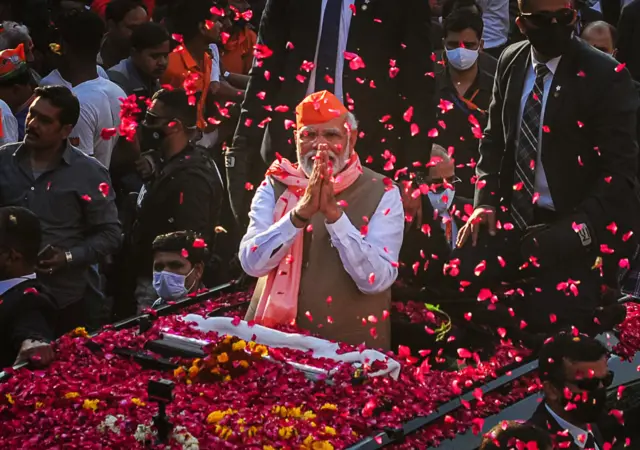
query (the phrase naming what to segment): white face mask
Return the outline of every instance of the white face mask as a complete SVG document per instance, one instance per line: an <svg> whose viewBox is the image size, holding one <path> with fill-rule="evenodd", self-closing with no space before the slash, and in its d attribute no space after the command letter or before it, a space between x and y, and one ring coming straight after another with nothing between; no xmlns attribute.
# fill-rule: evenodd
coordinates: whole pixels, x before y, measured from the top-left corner
<svg viewBox="0 0 640 450"><path fill-rule="evenodd" d="M449 210L452 204L455 193L455 189L447 188L441 193L428 192L428 196L432 206L440 215Z"/></svg>
<svg viewBox="0 0 640 450"><path fill-rule="evenodd" d="M187 276L166 271L158 272L154 271L153 276L153 286L159 297L165 300L177 300L186 296L190 289L185 288L185 282L187 277L190 276L194 269L193 267Z"/></svg>
<svg viewBox="0 0 640 450"><path fill-rule="evenodd" d="M478 57L479 51L460 47L451 50L447 49L446 50L447 59L453 68L462 71L470 69L475 63Z"/></svg>

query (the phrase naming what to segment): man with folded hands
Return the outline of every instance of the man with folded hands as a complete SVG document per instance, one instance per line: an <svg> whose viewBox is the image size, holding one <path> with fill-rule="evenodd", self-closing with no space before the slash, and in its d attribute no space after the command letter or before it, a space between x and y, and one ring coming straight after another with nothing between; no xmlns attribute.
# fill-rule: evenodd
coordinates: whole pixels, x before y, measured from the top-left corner
<svg viewBox="0 0 640 450"><path fill-rule="evenodd" d="M403 210L399 190L385 177L362 166L355 149L358 133L356 119L334 95L326 90L309 95L297 106L295 135L298 163L293 163L283 158L275 161L267 171L266 179L257 189L249 215L250 225L241 243L239 257L245 272L259 279L246 319L267 326L293 323L328 339L358 345L364 342L369 347L390 348L390 323L388 317L391 298L390 287L397 277L398 256L402 242L404 223Z"/></svg>

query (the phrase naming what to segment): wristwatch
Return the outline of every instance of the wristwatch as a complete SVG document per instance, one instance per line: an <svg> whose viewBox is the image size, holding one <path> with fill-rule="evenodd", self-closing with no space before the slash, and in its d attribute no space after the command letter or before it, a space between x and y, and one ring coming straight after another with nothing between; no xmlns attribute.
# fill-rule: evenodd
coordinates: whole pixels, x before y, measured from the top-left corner
<svg viewBox="0 0 640 450"><path fill-rule="evenodd" d="M229 71L225 71L223 74L223 78L226 80L228 79L231 74Z"/></svg>
<svg viewBox="0 0 640 450"><path fill-rule="evenodd" d="M70 251L66 251L65 254L67 264L71 264L73 260L72 253Z"/></svg>

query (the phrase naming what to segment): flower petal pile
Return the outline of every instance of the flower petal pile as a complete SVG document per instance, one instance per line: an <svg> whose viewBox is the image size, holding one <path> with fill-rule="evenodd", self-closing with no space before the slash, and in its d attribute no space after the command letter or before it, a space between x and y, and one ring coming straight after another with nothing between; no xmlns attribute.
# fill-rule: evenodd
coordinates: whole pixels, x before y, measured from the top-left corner
<svg viewBox="0 0 640 450"><path fill-rule="evenodd" d="M348 370L338 371L331 382L311 381L290 366L259 358L249 358L234 375L203 380L188 373L191 368L210 368L201 361L175 360L187 369L172 371L144 370L136 363L113 352L118 348L142 350L146 342L165 332L212 341L217 366L227 370L234 367L235 354L250 343L200 331L180 318L187 313L206 314L222 305L235 304L247 299L248 293L235 293L192 307L180 315L157 318L150 330L139 334L137 329L107 330L90 339L79 329L56 342L57 359L48 369L39 371L17 370L0 388L0 448L42 449L47 448L165 448L166 444L155 443L153 417L158 411L158 405L147 397L147 385L150 380L169 379L175 383L173 402L167 406L167 415L174 428L170 448L338 449L347 447L387 427L397 428L404 421L431 413L438 405L495 377L498 370L527 355L528 351L503 340L489 361L480 361L456 371L431 370L428 357L420 364L404 364L398 381L385 377L374 378L354 383ZM410 437L398 448L424 448L472 428L476 432L482 428L482 419L540 388L535 377L514 381L507 391L475 396L474 400L437 423ZM285 358L313 362L313 356L281 349ZM640 344L637 339L622 342L628 350ZM631 322L637 324L640 313L634 310ZM228 313L233 316L242 314L240 307ZM89 341L102 347L97 350Z"/></svg>

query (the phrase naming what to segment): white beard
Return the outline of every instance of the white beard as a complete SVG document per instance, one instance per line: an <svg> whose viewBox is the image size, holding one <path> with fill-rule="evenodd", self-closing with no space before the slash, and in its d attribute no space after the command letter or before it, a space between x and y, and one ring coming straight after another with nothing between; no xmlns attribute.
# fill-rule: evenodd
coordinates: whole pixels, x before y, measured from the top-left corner
<svg viewBox="0 0 640 450"><path fill-rule="evenodd" d="M346 151L341 158L332 151L328 151L328 156L332 166L332 175L334 176L341 172L346 166L351 156ZM309 152L301 157L298 150L298 159L300 166L308 179L313 172L315 152Z"/></svg>

